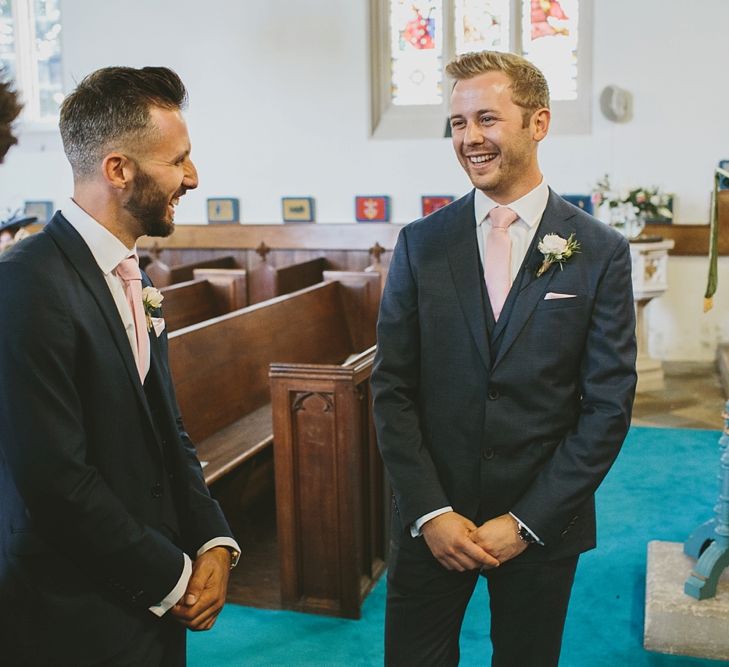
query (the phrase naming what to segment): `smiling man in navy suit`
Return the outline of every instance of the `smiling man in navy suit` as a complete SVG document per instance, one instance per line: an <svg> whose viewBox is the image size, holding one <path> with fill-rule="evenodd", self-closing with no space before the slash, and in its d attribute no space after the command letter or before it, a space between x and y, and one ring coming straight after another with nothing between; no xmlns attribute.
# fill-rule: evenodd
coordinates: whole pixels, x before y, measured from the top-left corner
<svg viewBox="0 0 729 667"><path fill-rule="evenodd" d="M392 259L378 321L378 348L372 380L378 441L394 493L386 620L386 664L443 667L459 663L458 641L464 612L480 573L487 578L490 597L494 667L550 667L558 664L565 616L579 554L595 546L594 493L617 456L629 426L636 381L634 321L629 245L623 237L557 196L545 182L536 157L539 143L546 137L550 123L549 92L543 74L529 62L512 54L486 52L461 55L446 69L454 80L450 118L455 154L475 187L467 196L402 230Z"/></svg>
<svg viewBox="0 0 729 667"><path fill-rule="evenodd" d="M187 91L174 71L161 67L108 67L87 76L62 104L60 126L64 147L74 174L74 194L41 232L17 244L0 258L0 473L0 648L3 664L64 666L185 665L185 628L209 630L224 604L229 571L237 559L239 548L217 503L209 495L196 454L180 418L168 365L166 334L157 295L139 269L134 245L141 235L168 236L174 228L174 210L180 197L199 183L182 110Z"/></svg>

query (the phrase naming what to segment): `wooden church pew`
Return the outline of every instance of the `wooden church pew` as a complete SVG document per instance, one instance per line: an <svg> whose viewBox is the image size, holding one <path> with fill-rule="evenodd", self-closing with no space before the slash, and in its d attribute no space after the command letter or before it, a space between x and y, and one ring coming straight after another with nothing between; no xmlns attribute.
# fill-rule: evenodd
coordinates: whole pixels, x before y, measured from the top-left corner
<svg viewBox="0 0 729 667"><path fill-rule="evenodd" d="M326 260L323 256L310 260L278 267L272 266L265 261L262 262L248 273L248 289L249 303L254 304L285 294L295 291L322 281L322 274L326 267Z"/></svg>
<svg viewBox="0 0 729 667"><path fill-rule="evenodd" d="M196 269L195 280L174 284L160 290L164 296L163 311L168 332L176 330L247 306L246 271L241 269ZM203 271L199 275L196 271Z"/></svg>
<svg viewBox="0 0 729 667"><path fill-rule="evenodd" d="M329 281L172 332L169 337L170 364L178 400L186 427L197 447L200 458L208 462L204 470L207 483L212 483L271 443L273 437L268 370L271 362L329 364L341 364L354 354L362 351L363 336L353 337L351 331L362 308L372 312L371 304L361 300L367 295L360 286ZM373 318L366 326L373 342L375 322Z"/></svg>
<svg viewBox="0 0 729 667"><path fill-rule="evenodd" d="M197 268L221 268L230 269L239 268L236 263L235 259L229 255L218 257L210 258L194 262L173 266L169 266L157 259L150 262L145 266L145 271L154 284L158 288L165 287L174 284L191 280L194 278L193 272Z"/></svg>

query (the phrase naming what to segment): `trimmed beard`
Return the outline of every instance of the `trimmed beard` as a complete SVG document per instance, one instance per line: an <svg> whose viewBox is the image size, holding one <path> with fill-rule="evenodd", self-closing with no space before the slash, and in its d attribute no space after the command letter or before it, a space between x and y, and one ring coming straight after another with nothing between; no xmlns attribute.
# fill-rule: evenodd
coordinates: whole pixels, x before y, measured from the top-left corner
<svg viewBox="0 0 729 667"><path fill-rule="evenodd" d="M169 198L157 184L153 177L143 170L137 162L137 173L135 177L133 190L128 201L124 204L124 208L139 222L143 235L155 237L168 237L174 230L175 226L173 221L167 219Z"/></svg>

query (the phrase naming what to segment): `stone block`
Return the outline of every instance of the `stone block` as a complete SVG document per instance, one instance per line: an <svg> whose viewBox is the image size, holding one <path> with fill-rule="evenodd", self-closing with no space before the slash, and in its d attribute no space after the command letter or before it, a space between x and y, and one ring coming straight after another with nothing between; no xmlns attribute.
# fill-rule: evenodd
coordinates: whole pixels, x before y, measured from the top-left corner
<svg viewBox="0 0 729 667"><path fill-rule="evenodd" d="M684 593L684 584L689 576L695 561L684 555L682 543L651 541L648 546L644 638L644 647L650 651L729 661L729 567L723 574L718 583L717 594L714 598L698 601Z"/></svg>

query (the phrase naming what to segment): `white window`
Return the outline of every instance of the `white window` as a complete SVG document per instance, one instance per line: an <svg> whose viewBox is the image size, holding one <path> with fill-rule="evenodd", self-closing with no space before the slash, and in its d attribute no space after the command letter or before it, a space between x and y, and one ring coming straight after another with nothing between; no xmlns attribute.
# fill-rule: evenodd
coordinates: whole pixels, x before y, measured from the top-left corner
<svg viewBox="0 0 729 667"><path fill-rule="evenodd" d="M60 37L61 27L60 0L0 0L0 62L4 69L4 76L14 81L20 93L24 106L21 118L28 123L51 122L57 120L60 104L63 100L62 77L61 44Z"/></svg>
<svg viewBox="0 0 729 667"><path fill-rule="evenodd" d="M456 55L470 51L491 50L517 52L529 59L543 71L550 87L553 115L551 131L559 133L588 133L590 128L592 0L371 0L372 88L371 133L376 138L443 137L447 122L450 85L444 70L448 61Z"/></svg>

